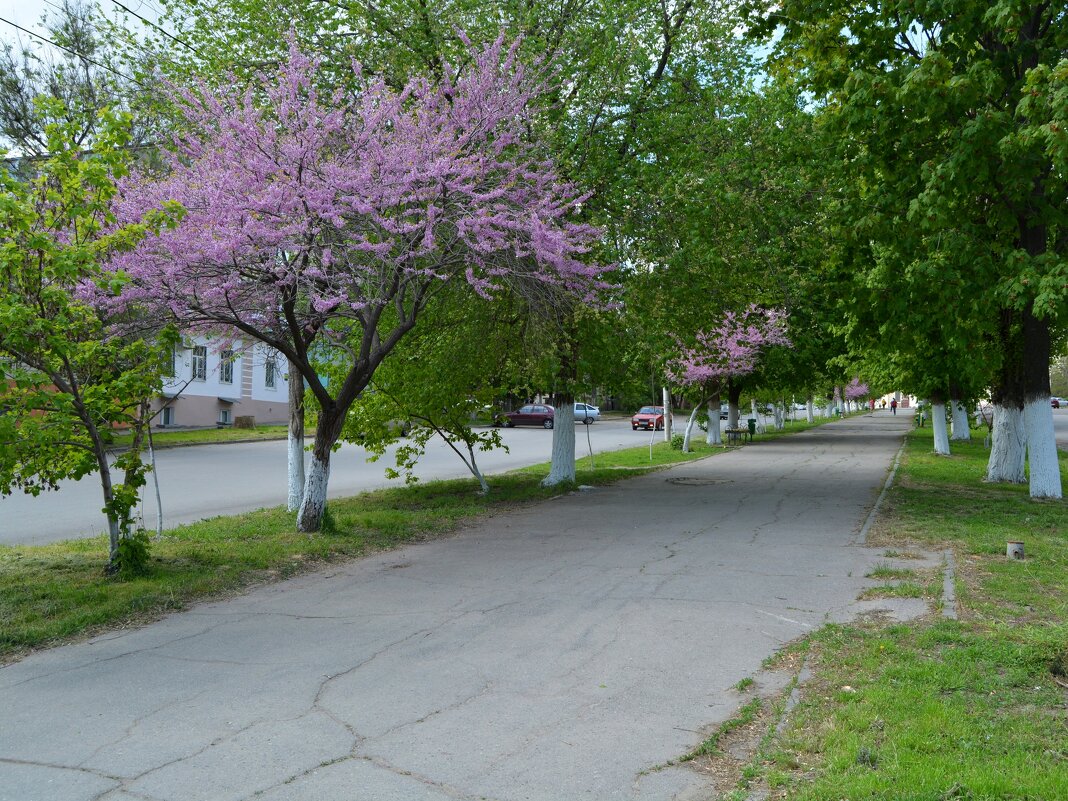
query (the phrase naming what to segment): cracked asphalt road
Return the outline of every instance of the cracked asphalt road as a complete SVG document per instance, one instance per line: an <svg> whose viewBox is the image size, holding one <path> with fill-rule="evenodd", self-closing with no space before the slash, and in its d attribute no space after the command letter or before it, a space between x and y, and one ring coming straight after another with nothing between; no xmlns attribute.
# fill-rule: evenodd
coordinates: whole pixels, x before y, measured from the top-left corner
<svg viewBox="0 0 1068 801"><path fill-rule="evenodd" d="M783 644L831 620L844 620L871 606L855 602L880 554L857 541L911 417L875 413L588 492L580 492L479 522L457 534L258 589L238 598L199 606L138 630L120 631L30 656L0 670L0 799L7 801L288 801L360 801L698 799L708 796L704 778L684 767L643 773L700 743L702 729L728 718L744 700L731 687Z"/></svg>

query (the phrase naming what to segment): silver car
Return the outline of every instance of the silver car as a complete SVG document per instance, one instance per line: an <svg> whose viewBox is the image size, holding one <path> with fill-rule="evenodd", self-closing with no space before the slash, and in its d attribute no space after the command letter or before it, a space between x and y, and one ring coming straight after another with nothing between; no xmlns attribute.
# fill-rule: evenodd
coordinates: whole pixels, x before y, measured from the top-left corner
<svg viewBox="0 0 1068 801"><path fill-rule="evenodd" d="M588 404L575 402L574 407L574 416L577 421L581 421L587 425L599 419L600 413L599 407L593 406Z"/></svg>

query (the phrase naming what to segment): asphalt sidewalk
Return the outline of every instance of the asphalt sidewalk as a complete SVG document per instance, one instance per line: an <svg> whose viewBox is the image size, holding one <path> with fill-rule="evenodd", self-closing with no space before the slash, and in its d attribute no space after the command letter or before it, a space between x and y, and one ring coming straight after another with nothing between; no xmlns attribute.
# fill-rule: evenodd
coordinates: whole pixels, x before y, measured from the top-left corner
<svg viewBox="0 0 1068 801"><path fill-rule="evenodd" d="M876 583L863 577L883 556L857 540L912 416L876 412L592 491L579 492L474 524L453 537L420 544L255 590L234 600L203 605L148 626L36 654L0 670L0 799L7 801L204 801L311 799L315 801L703 799L709 796L708 780L685 767L643 772L695 747L704 728L730 717L744 700L732 687L779 647L830 620L846 620L880 602L856 602L857 594Z"/></svg>

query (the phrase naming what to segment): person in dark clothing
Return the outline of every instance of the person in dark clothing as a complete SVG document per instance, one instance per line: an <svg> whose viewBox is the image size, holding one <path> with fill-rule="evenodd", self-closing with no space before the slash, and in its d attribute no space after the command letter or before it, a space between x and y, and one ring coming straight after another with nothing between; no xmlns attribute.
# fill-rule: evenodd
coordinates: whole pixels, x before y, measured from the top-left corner
<svg viewBox="0 0 1068 801"><path fill-rule="evenodd" d="M893 414L896 415L897 401L896 399L892 399L890 403L891 409Z"/></svg>

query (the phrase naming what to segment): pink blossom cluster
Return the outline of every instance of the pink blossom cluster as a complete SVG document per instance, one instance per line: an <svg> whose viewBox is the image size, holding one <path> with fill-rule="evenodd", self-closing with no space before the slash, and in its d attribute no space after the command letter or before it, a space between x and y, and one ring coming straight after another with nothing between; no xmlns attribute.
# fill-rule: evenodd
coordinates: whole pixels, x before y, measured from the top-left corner
<svg viewBox="0 0 1068 801"><path fill-rule="evenodd" d="M727 311L717 327L708 331L700 331L694 336L694 346L686 346L679 340L680 353L668 363L667 373L670 379L679 386L699 386L749 374L754 371L764 350L773 345L792 346L787 333L787 312L779 309L765 309L753 304L741 312Z"/></svg>
<svg viewBox="0 0 1068 801"><path fill-rule="evenodd" d="M854 377L845 388L846 400L855 401L866 397L871 393L868 384L861 382L859 377Z"/></svg>
<svg viewBox="0 0 1068 801"><path fill-rule="evenodd" d="M386 314L411 322L441 282L461 276L483 297L507 285L552 285L590 301L601 288L604 268L586 263L585 257L600 232L570 219L584 199L545 162L525 138L531 108L543 86L539 77L524 68L503 38L471 55L473 61L461 71L448 69L441 81L413 80L400 92L354 67L357 87L322 93L316 82L320 64L291 45L287 64L250 86L175 92L185 122L162 179L144 171L123 183L115 214L120 224L139 221L147 211L177 202L185 209L179 223L115 259L110 267L129 278L122 300L164 311L191 326L240 329L275 344L310 339L328 327L336 337L351 321L366 334Z"/></svg>

